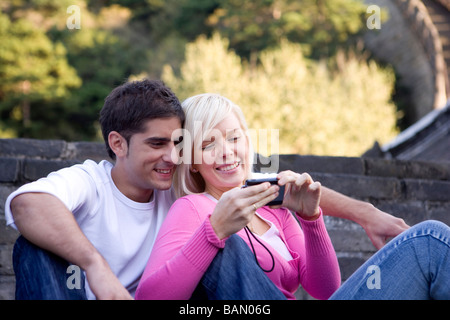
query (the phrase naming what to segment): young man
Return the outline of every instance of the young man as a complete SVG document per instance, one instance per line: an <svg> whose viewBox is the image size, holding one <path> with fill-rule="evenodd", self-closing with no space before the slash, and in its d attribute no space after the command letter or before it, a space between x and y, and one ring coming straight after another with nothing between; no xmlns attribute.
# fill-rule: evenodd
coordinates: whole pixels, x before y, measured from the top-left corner
<svg viewBox="0 0 450 320"><path fill-rule="evenodd" d="M14 268L16 276L16 299L132 299L150 254L156 235L174 199L171 187L175 164L171 156L176 143L171 133L183 126L184 114L175 95L159 81L144 80L124 84L113 90L106 100L100 115L100 122L107 150L115 165L105 160L97 164L89 160L81 164L52 173L47 177L23 186L9 196L5 206L7 224L17 227L21 234L14 248ZM367 203L352 199L323 187L321 206L325 214L353 220L363 226L376 248L382 248L385 238L397 235L408 227L403 221L379 210ZM86 287L79 289L67 284L70 263L84 270L86 278Z"/></svg>
<svg viewBox="0 0 450 320"><path fill-rule="evenodd" d="M157 232L174 198L171 190L172 178L175 168L171 155L175 143L172 139L172 133L183 126L184 115L179 101L173 93L159 81L144 80L125 84L113 90L106 100L100 115L100 122L108 153L115 161L114 165L106 161L97 164L91 161L52 173L48 177L23 186L8 198L6 204L7 223L13 223L28 241L78 266L85 271L88 284L86 288L87 298L114 299L126 299L131 298L147 261ZM15 249L15 265L17 280L16 298L46 299L65 298L76 290L69 291L60 284L47 286L48 278L33 285L33 281L40 281L39 277L30 276L40 264L29 259L41 259L28 254L20 255L20 251L28 251L30 244L20 238ZM56 274L67 277L65 264ZM49 270L54 263L51 259L45 269Z"/></svg>

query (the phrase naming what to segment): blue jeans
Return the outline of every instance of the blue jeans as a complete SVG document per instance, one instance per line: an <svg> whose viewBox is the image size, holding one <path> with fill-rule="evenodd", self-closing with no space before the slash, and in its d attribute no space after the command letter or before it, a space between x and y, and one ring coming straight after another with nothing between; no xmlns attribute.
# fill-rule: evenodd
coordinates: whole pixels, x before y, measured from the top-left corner
<svg viewBox="0 0 450 320"><path fill-rule="evenodd" d="M238 235L233 235L227 241L225 248L219 251L192 297L192 299L231 300L264 299L285 299L285 297L257 265L247 244ZM15 245L13 255L13 264L16 277L16 299L20 300L24 299L41 300L75 300L86 299L84 287L85 279L82 271L81 289L71 288L66 284L72 274L66 270L70 264L66 261L55 255L34 245L21 236L20 236Z"/></svg>
<svg viewBox="0 0 450 320"><path fill-rule="evenodd" d="M84 272L79 272L80 279L79 279L80 288L71 286L71 278L72 273L69 268L70 264L63 259L51 253L36 246L27 240L23 236L19 236L15 244L13 252L13 264L16 280L16 291L15 296L17 300L85 300L87 299L84 287L85 282Z"/></svg>
<svg viewBox="0 0 450 320"><path fill-rule="evenodd" d="M210 265L193 295L191 299L228 300L287 300L284 295L274 284L257 264L253 254L248 246L239 236L234 234L226 242L224 249L220 250Z"/></svg>
<svg viewBox="0 0 450 320"><path fill-rule="evenodd" d="M396 237L367 261L334 293L330 299L339 300L427 300L431 299L442 300L450 300L450 227L438 221L425 221L414 226Z"/></svg>

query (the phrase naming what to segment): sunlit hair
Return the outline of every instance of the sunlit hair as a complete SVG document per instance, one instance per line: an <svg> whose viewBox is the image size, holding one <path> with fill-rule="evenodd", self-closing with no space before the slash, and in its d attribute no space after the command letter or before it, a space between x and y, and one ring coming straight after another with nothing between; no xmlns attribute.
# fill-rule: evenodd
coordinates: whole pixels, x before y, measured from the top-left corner
<svg viewBox="0 0 450 320"><path fill-rule="evenodd" d="M202 142L211 131L215 127L229 115L234 114L238 119L242 130L247 141L248 149L248 158L244 160L246 167L246 177L250 176L253 165L253 150L248 133L248 128L242 110L238 106L228 99L218 94L205 93L188 98L181 104L186 116L184 130L190 134L191 140L185 139L182 148L184 152L192 149L192 161L185 161L181 163L176 171L174 179L174 187L177 198L188 194L201 193L205 191L205 182L199 173L192 172L192 165L194 162L194 148L200 146ZM201 130L199 130L199 123L201 123ZM190 146L185 144L191 142Z"/></svg>

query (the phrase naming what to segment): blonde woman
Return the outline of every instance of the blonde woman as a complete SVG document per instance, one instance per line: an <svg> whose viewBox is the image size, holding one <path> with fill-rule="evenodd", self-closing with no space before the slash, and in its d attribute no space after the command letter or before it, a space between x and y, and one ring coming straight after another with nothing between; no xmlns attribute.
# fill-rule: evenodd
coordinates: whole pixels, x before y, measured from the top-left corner
<svg viewBox="0 0 450 320"><path fill-rule="evenodd" d="M313 296L319 299L327 299L340 286L340 273L336 255L326 230L319 205L321 190L320 183L314 182L308 174L299 174L288 171L278 174L278 185L262 184L246 188L241 188L245 180L250 177L253 155L244 117L239 107L224 97L214 94L205 94L189 98L182 104L186 114L185 133L182 148L183 161L177 170L174 185L179 198L172 207L159 233L136 294L136 299L190 299L201 281L205 297L212 299L295 299L294 294L300 284ZM287 187L282 208L271 208L265 205L277 196L281 185Z"/></svg>

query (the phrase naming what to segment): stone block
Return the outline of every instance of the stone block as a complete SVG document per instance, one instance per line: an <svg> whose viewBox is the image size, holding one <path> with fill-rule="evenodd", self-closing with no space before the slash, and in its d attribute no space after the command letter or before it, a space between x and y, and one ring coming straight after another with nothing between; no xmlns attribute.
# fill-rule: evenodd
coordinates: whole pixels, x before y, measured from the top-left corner
<svg viewBox="0 0 450 320"><path fill-rule="evenodd" d="M18 188L14 186L4 185L0 184L0 223L2 223L2 219L4 219L4 207L6 199L9 195L10 194Z"/></svg>
<svg viewBox="0 0 450 320"><path fill-rule="evenodd" d="M72 142L70 144L74 151L73 159L75 159L82 162L88 159L98 162L102 160L107 160L111 161L107 153L105 145L103 142Z"/></svg>
<svg viewBox="0 0 450 320"><path fill-rule="evenodd" d="M395 216L403 219L409 225L413 225L423 221L429 218L427 211L426 204L424 201L420 201L412 199L406 199L401 201L383 201L377 200L373 201L374 206L383 211Z"/></svg>
<svg viewBox="0 0 450 320"><path fill-rule="evenodd" d="M0 218L0 245L13 245L19 235L19 232L11 227L7 226L6 227L6 222L3 218L3 215L1 220Z"/></svg>
<svg viewBox="0 0 450 320"><path fill-rule="evenodd" d="M421 180L405 179L404 182L405 186L406 198L409 199L419 200L426 201L441 201L445 202L449 201L450 193L450 181Z"/></svg>
<svg viewBox="0 0 450 320"><path fill-rule="evenodd" d="M366 175L373 176L385 177L408 178L416 179L439 180L450 180L450 171L447 164L441 163L431 163L415 161L405 161L393 159L388 160L386 159L373 159L367 158L365 161Z"/></svg>
<svg viewBox="0 0 450 320"><path fill-rule="evenodd" d="M373 255L371 254L354 254L350 255L344 252L345 253L337 253L338 261L341 273L342 282L346 280L360 267Z"/></svg>
<svg viewBox="0 0 450 320"><path fill-rule="evenodd" d="M373 252L377 249L371 243L370 239L362 228L359 230L341 230L335 229L327 230L333 245L336 251L345 251L368 252Z"/></svg>
<svg viewBox="0 0 450 320"><path fill-rule="evenodd" d="M428 202L427 205L427 211L428 213L427 218L433 220L437 220L442 222L450 226L450 201L446 202Z"/></svg>
<svg viewBox="0 0 450 320"><path fill-rule="evenodd" d="M0 300L14 300L15 298L15 277L11 275L0 275Z"/></svg>
<svg viewBox="0 0 450 320"><path fill-rule="evenodd" d="M23 178L27 181L34 181L38 179L46 176L50 173L66 167L68 167L78 163L78 161L74 160L51 160L29 159L24 160Z"/></svg>
<svg viewBox="0 0 450 320"><path fill-rule="evenodd" d="M13 245L0 245L0 275L14 275L14 272L12 264L12 257Z"/></svg>
<svg viewBox="0 0 450 320"><path fill-rule="evenodd" d="M0 183L7 182L13 183L17 181L19 176L20 165L20 161L18 159L1 157L0 160Z"/></svg>
<svg viewBox="0 0 450 320"><path fill-rule="evenodd" d="M317 156L284 155L280 155L280 171L287 170L291 170L299 173L308 172L336 173L347 174L355 174L357 175L364 174L364 163L361 158L343 157Z"/></svg>
<svg viewBox="0 0 450 320"><path fill-rule="evenodd" d="M370 177L358 175L331 174L327 174L312 172L311 175L313 179L322 183L322 185L341 193L351 197L363 200L372 199L397 199L401 197L402 193L402 186L400 181L394 178Z"/></svg>
<svg viewBox="0 0 450 320"><path fill-rule="evenodd" d="M66 142L62 140L47 140L25 139L0 139L0 156L6 157L31 158L45 158L49 159L60 158L64 151L66 147Z"/></svg>

